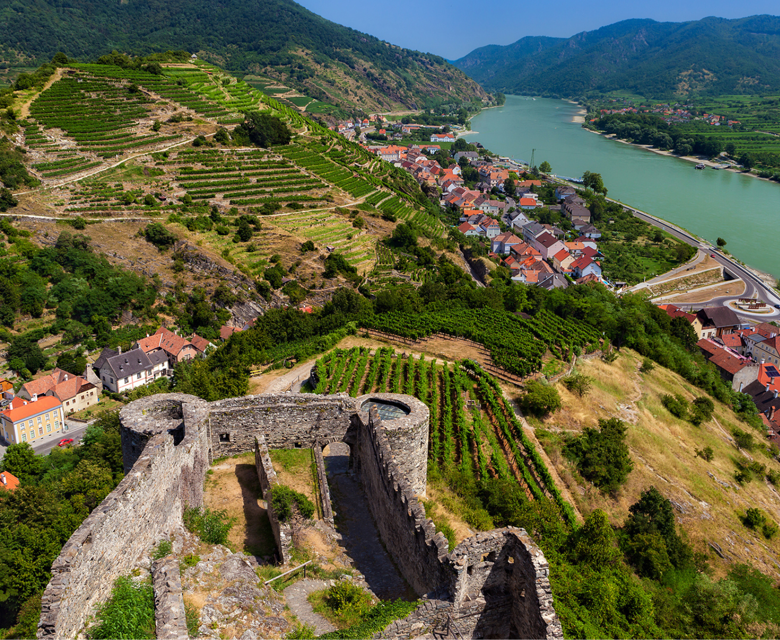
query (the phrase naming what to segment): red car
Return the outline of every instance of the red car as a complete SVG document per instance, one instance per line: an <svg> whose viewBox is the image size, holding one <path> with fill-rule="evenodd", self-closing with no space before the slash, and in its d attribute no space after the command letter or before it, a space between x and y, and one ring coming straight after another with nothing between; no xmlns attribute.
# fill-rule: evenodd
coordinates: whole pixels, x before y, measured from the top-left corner
<svg viewBox="0 0 780 640"><path fill-rule="evenodd" d="M59 442L58 445L60 447L66 446L72 444L74 441L74 439L70 438L66 439L64 439Z"/></svg>

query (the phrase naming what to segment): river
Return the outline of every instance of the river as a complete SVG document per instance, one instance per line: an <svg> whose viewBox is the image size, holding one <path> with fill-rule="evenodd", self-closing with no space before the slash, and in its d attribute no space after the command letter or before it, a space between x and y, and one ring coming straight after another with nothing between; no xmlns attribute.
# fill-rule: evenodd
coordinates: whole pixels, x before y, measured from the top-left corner
<svg viewBox="0 0 780 640"><path fill-rule="evenodd" d="M548 161L556 175L579 177L585 170L600 173L611 197L676 224L712 242L721 237L727 241L727 249L737 258L752 267L780 278L779 227L774 226L780 222L780 185L724 170L696 170L691 162L661 155L586 131L574 119L581 111L577 105L559 100L508 96L504 106L483 111L471 120L473 134L468 134L467 140L478 141L493 152L526 162L530 160L533 148L535 164Z"/></svg>

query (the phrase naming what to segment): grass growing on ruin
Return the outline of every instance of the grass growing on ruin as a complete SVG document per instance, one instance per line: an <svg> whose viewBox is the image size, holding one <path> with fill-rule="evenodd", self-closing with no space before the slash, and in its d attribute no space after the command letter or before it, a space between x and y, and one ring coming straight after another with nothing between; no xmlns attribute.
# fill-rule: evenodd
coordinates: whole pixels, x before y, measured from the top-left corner
<svg viewBox="0 0 780 640"><path fill-rule="evenodd" d="M97 614L97 624L89 631L89 637L97 639L156 639L155 626L154 593L150 580L138 584L127 577L120 577L115 581L111 596L107 602L101 606Z"/></svg>
<svg viewBox="0 0 780 640"><path fill-rule="evenodd" d="M349 581L340 581L327 589L311 593L308 598L315 612L321 614L333 624L340 629L356 626L361 623L373 605L373 600L370 594L360 587Z"/></svg>
<svg viewBox="0 0 780 640"><path fill-rule="evenodd" d="M292 489L306 497L314 505L319 503L316 476L316 468L313 462L313 454L311 449L277 449L268 451L280 483Z"/></svg>

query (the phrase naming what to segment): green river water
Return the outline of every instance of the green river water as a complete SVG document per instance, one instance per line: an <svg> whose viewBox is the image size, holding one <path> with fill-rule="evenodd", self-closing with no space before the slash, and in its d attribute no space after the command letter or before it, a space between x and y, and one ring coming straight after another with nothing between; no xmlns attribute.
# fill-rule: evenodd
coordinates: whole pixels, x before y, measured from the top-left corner
<svg viewBox="0 0 780 640"><path fill-rule="evenodd" d="M573 119L581 110L576 105L560 100L507 96L505 106L484 111L473 118L470 125L476 133L468 135L467 140L478 141L495 153L525 162L530 161L533 148L537 165L546 160L557 175L579 177L587 170L601 174L610 197L674 223L714 243L719 235L728 242L727 249L737 258L752 267L780 277L780 225L780 185L724 170L695 170L693 162L667 157L586 131Z"/></svg>

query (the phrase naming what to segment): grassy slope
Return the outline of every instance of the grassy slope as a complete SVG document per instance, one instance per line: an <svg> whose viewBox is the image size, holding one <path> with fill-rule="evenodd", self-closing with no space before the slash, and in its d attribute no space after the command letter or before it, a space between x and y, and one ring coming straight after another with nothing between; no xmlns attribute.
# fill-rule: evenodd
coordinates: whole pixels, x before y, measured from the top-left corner
<svg viewBox="0 0 780 640"><path fill-rule="evenodd" d="M578 371L595 379L590 395L582 399L568 392L562 384L557 385L566 408L544 420L543 428L536 422L536 432L580 510L585 514L597 508L605 510L614 524L622 524L628 513L628 507L638 499L641 492L653 485L683 510L676 509L677 519L697 549L708 553L717 572L724 573L729 565L719 559L709 547L708 542L716 543L734 561L747 562L769 575L780 576L777 565L773 559L780 550L780 539L768 540L744 527L738 517L749 507L761 507L774 521L780 521L777 489L761 479L740 487L734 480L735 460L747 455L772 469L780 470L780 465L759 450L749 453L738 451L729 435L733 426L745 427L729 408L717 402L713 420L697 427L673 417L660 403L661 394L681 393L690 400L700 394L697 389L669 370L659 367L647 375L637 372L642 359L635 353L624 349L620 358L612 365L596 360L578 363ZM583 427L596 425L597 420L615 416L631 422L627 440L635 466L626 484L614 499L605 496L579 476L573 466L561 453L561 432L579 433ZM711 446L715 457L710 464L696 455L696 450ZM762 442L761 434L753 433Z"/></svg>

